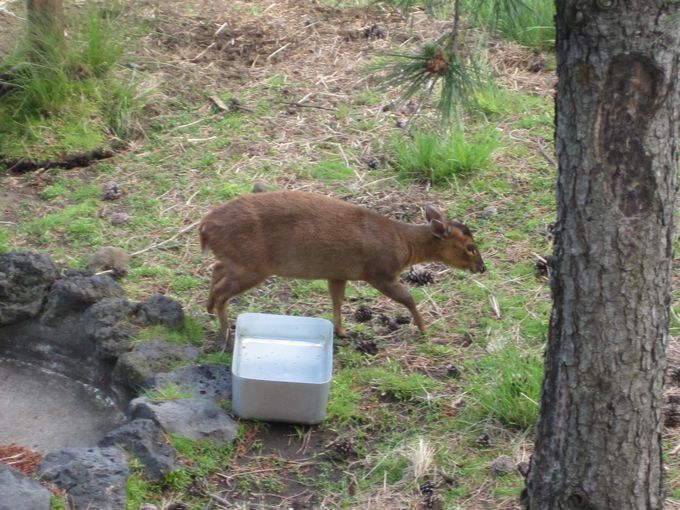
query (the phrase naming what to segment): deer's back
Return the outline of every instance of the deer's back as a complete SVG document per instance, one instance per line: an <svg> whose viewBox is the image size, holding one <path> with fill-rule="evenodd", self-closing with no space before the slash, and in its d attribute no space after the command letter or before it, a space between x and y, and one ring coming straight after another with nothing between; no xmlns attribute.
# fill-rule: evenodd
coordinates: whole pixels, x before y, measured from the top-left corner
<svg viewBox="0 0 680 510"><path fill-rule="evenodd" d="M391 265L399 266L397 252L401 244L398 223L366 209L340 200L305 192L275 192L244 195L217 207L206 215L201 224L200 230L206 244L218 258L258 268L269 274L306 278L365 279L366 271L377 264L389 269Z"/></svg>

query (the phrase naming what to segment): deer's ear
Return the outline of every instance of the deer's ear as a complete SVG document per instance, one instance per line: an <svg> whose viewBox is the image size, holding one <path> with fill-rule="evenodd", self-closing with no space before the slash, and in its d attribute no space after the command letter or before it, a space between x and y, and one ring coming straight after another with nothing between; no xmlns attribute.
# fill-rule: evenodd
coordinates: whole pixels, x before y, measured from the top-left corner
<svg viewBox="0 0 680 510"><path fill-rule="evenodd" d="M441 211L435 206L431 204L427 204L425 208L426 219L431 222L433 220L437 220L444 223L444 218Z"/></svg>
<svg viewBox="0 0 680 510"><path fill-rule="evenodd" d="M436 237L443 239L449 236L451 232L451 229L448 224L437 219L430 219L430 227L432 234Z"/></svg>

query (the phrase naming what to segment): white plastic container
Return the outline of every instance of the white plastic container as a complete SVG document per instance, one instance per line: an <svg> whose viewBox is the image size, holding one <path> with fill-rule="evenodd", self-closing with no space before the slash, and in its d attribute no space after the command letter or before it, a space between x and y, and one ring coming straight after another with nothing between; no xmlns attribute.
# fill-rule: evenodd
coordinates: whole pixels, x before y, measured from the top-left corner
<svg viewBox="0 0 680 510"><path fill-rule="evenodd" d="M315 424L321 422L325 417L332 372L333 338L333 324L326 319L253 313L243 313L237 317L232 368L232 407L235 414L242 418L305 424Z"/></svg>

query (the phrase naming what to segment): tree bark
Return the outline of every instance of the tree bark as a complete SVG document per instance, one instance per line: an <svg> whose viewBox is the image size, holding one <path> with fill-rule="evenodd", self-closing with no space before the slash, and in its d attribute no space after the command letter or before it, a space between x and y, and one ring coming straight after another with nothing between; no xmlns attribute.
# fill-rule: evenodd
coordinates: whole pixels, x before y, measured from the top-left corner
<svg viewBox="0 0 680 510"><path fill-rule="evenodd" d="M63 41L64 33L64 19L63 0L27 0L26 4L28 23L28 31L31 44L33 48L42 48L48 45L59 44Z"/></svg>
<svg viewBox="0 0 680 510"><path fill-rule="evenodd" d="M552 312L535 449L527 482L525 505L529 510L638 510L663 508L661 433L662 423L662 391L669 320L673 227L676 193L677 152L680 99L678 64L680 52L680 2L669 0L557 0L557 47L556 148L559 164L557 184L557 224Z"/></svg>

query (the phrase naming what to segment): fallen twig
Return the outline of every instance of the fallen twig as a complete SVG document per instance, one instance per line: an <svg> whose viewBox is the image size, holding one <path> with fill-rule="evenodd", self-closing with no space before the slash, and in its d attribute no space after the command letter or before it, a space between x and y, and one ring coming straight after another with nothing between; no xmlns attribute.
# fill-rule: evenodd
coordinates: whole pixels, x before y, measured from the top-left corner
<svg viewBox="0 0 680 510"><path fill-rule="evenodd" d="M130 256L135 256L146 252L164 245L174 240L180 236L193 228L201 222L199 220L186 227L167 240L154 244L144 249L131 253Z"/></svg>
<svg viewBox="0 0 680 510"><path fill-rule="evenodd" d="M283 101L278 103L283 104L299 107L313 108L330 111L335 111L335 109L330 108L322 106L309 104L303 104L299 102L287 102Z"/></svg>

